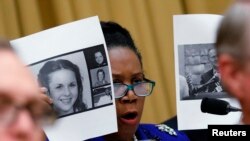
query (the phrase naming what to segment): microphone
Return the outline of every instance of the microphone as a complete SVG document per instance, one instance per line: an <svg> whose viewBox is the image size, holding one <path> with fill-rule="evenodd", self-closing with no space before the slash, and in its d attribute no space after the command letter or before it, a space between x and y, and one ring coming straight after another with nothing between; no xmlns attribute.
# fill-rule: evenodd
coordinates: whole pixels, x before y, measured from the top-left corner
<svg viewBox="0 0 250 141"><path fill-rule="evenodd" d="M240 109L232 106L226 101L225 101L217 99L209 98L206 97L202 99L201 106L201 110L203 113L207 113L219 115L226 115L230 112L237 112L242 110Z"/></svg>

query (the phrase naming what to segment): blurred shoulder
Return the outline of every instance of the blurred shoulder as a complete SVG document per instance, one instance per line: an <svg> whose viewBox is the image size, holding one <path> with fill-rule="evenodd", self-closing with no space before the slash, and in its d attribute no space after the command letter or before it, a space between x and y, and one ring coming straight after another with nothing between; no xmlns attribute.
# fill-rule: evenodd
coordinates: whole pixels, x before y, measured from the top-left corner
<svg viewBox="0 0 250 141"><path fill-rule="evenodd" d="M136 135L137 139L140 140L151 139L159 141L167 140L170 141L189 141L188 137L184 133L171 128L168 126L164 124L140 124L137 130Z"/></svg>

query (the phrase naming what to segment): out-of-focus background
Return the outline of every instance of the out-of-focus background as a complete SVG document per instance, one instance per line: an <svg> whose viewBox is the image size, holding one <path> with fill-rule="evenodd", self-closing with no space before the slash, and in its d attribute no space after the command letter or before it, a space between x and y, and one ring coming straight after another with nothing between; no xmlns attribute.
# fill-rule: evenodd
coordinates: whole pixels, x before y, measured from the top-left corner
<svg viewBox="0 0 250 141"><path fill-rule="evenodd" d="M0 36L6 37L11 39L15 39L21 37L69 22L97 15L99 16L100 20L107 21L113 21L117 22L128 29L131 33L138 47L141 51L143 56L144 69L147 77L156 81L156 87L152 95L147 98L144 109L144 113L142 118L142 122L159 123L175 115L176 113L175 86L174 54L173 41L173 15L180 14L196 14L200 13L217 14L222 14L233 1L231 0L0 0Z"/></svg>

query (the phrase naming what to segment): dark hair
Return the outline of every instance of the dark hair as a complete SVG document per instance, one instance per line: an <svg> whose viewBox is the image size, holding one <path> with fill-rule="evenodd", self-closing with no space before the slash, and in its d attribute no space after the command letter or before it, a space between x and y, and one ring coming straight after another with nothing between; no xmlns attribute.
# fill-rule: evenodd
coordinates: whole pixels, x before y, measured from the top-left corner
<svg viewBox="0 0 250 141"><path fill-rule="evenodd" d="M112 101L112 97L111 90L110 88L106 88L104 92L105 92L105 95L108 95Z"/></svg>
<svg viewBox="0 0 250 141"><path fill-rule="evenodd" d="M85 110L86 109L86 105L81 101L83 101L82 98L83 87L80 72L78 66L67 60L59 59L60 60L50 61L46 62L40 70L38 76L38 80L42 86L46 87L50 93L49 84L49 77L48 75L53 72L64 69L66 69L70 70L74 72L75 76L78 86L78 96L76 101L73 106L74 112L81 111Z"/></svg>
<svg viewBox="0 0 250 141"><path fill-rule="evenodd" d="M118 47L128 48L132 50L137 56L140 62L141 66L143 66L142 63L142 59L141 54L135 45L135 44L128 30L124 28L120 25L114 22L107 22L101 21L101 26L104 34L105 42L106 40L107 47L109 50L113 48Z"/></svg>
<svg viewBox="0 0 250 141"><path fill-rule="evenodd" d="M105 79L105 73L103 69L98 69L96 73L97 76L97 80L100 81L102 80L99 80L98 74L100 73L98 72L102 72L103 74L103 79Z"/></svg>
<svg viewBox="0 0 250 141"><path fill-rule="evenodd" d="M94 55L97 53L101 53L102 57L103 56L103 52L99 50L95 52Z"/></svg>

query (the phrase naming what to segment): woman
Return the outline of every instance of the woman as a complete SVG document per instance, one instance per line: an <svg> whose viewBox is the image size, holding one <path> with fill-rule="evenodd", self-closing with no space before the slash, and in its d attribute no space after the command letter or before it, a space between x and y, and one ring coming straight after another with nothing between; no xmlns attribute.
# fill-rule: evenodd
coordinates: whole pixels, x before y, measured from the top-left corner
<svg viewBox="0 0 250 141"><path fill-rule="evenodd" d="M98 51L94 53L96 63L98 64L96 65L100 67L101 66L107 65L104 60L104 57L102 52L100 51Z"/></svg>
<svg viewBox="0 0 250 141"><path fill-rule="evenodd" d="M44 65L40 70L38 75L38 79L40 83L43 87L46 87L48 91L48 95L52 98L53 102L53 106L56 111L57 111L59 116L64 116L75 112L84 111L86 108L85 104L82 101L82 93L83 89L80 72L78 66L67 60L59 59L60 60L46 62Z"/></svg>
<svg viewBox="0 0 250 141"><path fill-rule="evenodd" d="M184 134L174 130L165 125L139 124L141 117L146 96L150 95L152 91L154 86L154 82L145 78L143 71L143 67L142 60L141 56L134 43L128 31L119 25L115 23L109 22L102 22L101 24L108 49L112 72L114 87L114 91L116 100L116 104L118 127L118 132L100 137L89 139L92 141L100 140L113 141L121 141L144 140L152 139L153 140L184 141L189 140Z"/></svg>
<svg viewBox="0 0 250 141"><path fill-rule="evenodd" d="M95 87L101 86L109 83L105 80L105 73L103 69L98 69L96 73L97 78L97 82L95 83Z"/></svg>

